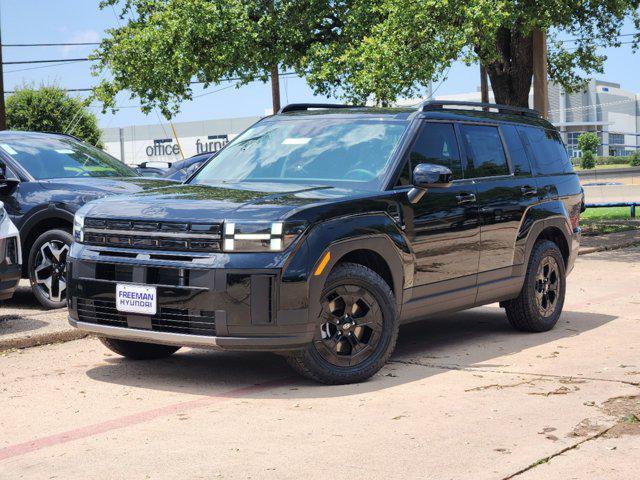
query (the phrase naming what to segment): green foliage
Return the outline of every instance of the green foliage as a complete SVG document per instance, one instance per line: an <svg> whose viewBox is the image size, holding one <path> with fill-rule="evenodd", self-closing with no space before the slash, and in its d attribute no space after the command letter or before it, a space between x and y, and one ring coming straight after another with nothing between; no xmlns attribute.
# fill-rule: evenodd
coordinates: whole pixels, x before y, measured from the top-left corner
<svg viewBox="0 0 640 480"><path fill-rule="evenodd" d="M106 108L114 108L116 93L129 89L147 111L159 106L167 117L177 113L181 101L194 98L189 82L196 80L207 86L235 77L240 79L238 85L256 80L267 81L270 69L276 65L304 76L316 93L339 97L358 103L369 101L385 106L399 98L423 94L428 83L445 79L450 66L457 60L486 65L497 102L527 106L532 77L532 38L534 30L550 31L549 76L571 92L584 86L582 74L601 73L606 57L596 52L620 44L619 34L628 16L640 30L640 0L599 1L593 0L340 0L102 0L101 7L120 7L122 26L110 30L94 56L98 61L95 74L108 73L110 79L101 83L96 94ZM579 39L567 45L556 39L562 37ZM640 37L633 37L637 47Z"/></svg>
<svg viewBox="0 0 640 480"><path fill-rule="evenodd" d="M73 135L91 144L102 148L101 132L95 115L87 109L87 101L72 97L64 90L56 86L42 86L38 88L24 85L6 98L7 128L13 130L65 133Z"/></svg>
<svg viewBox="0 0 640 480"><path fill-rule="evenodd" d="M589 151L585 151L584 153L583 151L583 156L581 157L580 164L581 168L586 170L595 168L596 164L596 160L594 155L593 152Z"/></svg>
<svg viewBox="0 0 640 480"><path fill-rule="evenodd" d="M596 155L600 142L599 138L595 132L586 132L581 134L578 138L578 149L584 153L589 152Z"/></svg>
<svg viewBox="0 0 640 480"><path fill-rule="evenodd" d="M98 75L108 70L111 79L101 82L95 93L106 109L115 108L115 94L127 89L140 99L143 111L148 112L157 107L169 118L179 111L180 102L194 98L190 82L197 81L205 88L231 78L237 79L236 87L256 80L267 82L272 69L303 71L302 57L312 43L325 41L340 24L340 16L345 12L343 2L331 2L327 0L176 0L104 0L100 7L120 6L122 26L110 30L95 55L98 62L94 72Z"/></svg>
<svg viewBox="0 0 640 480"><path fill-rule="evenodd" d="M630 166L639 167L640 165L640 151L636 151L636 152L632 154L629 158L629 162Z"/></svg>

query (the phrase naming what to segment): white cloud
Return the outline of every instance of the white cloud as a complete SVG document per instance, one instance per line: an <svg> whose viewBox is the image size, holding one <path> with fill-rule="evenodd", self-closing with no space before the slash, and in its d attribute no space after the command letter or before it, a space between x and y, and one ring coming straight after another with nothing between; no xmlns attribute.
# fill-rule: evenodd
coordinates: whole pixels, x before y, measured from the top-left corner
<svg viewBox="0 0 640 480"><path fill-rule="evenodd" d="M88 43L99 42L101 39L101 35L97 31L93 30L82 30L74 33L71 37L66 40L67 43ZM65 55L80 49L85 50L87 49L87 46L66 46L62 48Z"/></svg>

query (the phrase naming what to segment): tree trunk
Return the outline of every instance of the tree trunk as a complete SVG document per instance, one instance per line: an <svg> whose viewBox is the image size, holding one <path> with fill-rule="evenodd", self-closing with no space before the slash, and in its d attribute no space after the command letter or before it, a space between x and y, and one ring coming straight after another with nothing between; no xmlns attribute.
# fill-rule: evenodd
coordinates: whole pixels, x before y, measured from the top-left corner
<svg viewBox="0 0 640 480"><path fill-rule="evenodd" d="M524 36L517 31L513 31L507 28L501 28L498 33L497 40L498 60L487 63L487 70L491 83L496 103L522 107L529 107L529 94L532 83L533 67L533 41L532 34Z"/></svg>
<svg viewBox="0 0 640 480"><path fill-rule="evenodd" d="M278 67L277 65L271 69L271 79L272 97L273 113L275 114L279 111L281 107L280 100L280 93L279 76Z"/></svg>

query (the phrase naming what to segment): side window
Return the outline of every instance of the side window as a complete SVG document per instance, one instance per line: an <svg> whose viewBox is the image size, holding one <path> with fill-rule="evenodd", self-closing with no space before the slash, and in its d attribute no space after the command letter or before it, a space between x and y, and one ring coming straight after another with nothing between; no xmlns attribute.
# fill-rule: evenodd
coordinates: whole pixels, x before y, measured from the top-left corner
<svg viewBox="0 0 640 480"><path fill-rule="evenodd" d="M400 174L397 184L397 186L407 186L412 184L412 173L411 162L407 158Z"/></svg>
<svg viewBox="0 0 640 480"><path fill-rule="evenodd" d="M537 175L550 175L574 172L565 147L557 131L534 127L518 127L518 129L526 140L530 149L531 156L535 162Z"/></svg>
<svg viewBox="0 0 640 480"><path fill-rule="evenodd" d="M531 165L523 142L515 126L510 125L502 126L502 130L515 175L520 176L527 176L531 174Z"/></svg>
<svg viewBox="0 0 640 480"><path fill-rule="evenodd" d="M453 125L448 123L425 122L418 136L410 154L410 161L412 168L421 163L429 163L447 167L452 171L454 179L462 179L462 169L458 145Z"/></svg>
<svg viewBox="0 0 640 480"><path fill-rule="evenodd" d="M506 156L498 128L493 126L473 125L461 125L461 129L467 150L470 164L470 177L481 177L505 175L510 174Z"/></svg>

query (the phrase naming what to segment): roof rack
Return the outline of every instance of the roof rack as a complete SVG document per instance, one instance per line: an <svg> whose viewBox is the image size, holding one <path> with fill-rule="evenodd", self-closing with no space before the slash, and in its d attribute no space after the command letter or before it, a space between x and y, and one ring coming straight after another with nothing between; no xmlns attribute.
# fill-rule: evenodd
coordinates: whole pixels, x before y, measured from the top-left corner
<svg viewBox="0 0 640 480"><path fill-rule="evenodd" d="M278 111L278 115L279 114L297 111L304 111L312 109L335 109L358 108L363 108L363 105L349 105L341 104L319 103L293 103L295 104L290 104L283 107Z"/></svg>
<svg viewBox="0 0 640 480"><path fill-rule="evenodd" d="M419 108L419 111L426 111L444 109L450 106L461 107L468 107L481 108L486 111L491 109L496 110L500 113L506 113L517 114L531 117L540 118L541 116L539 112L535 110L527 108L492 103L459 101L435 100L429 100L422 103Z"/></svg>

